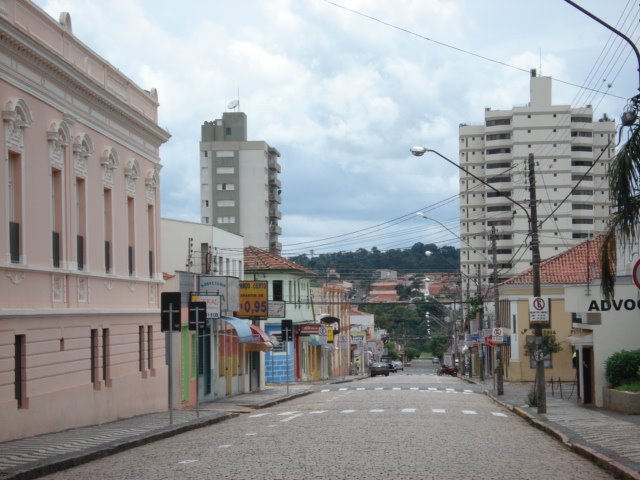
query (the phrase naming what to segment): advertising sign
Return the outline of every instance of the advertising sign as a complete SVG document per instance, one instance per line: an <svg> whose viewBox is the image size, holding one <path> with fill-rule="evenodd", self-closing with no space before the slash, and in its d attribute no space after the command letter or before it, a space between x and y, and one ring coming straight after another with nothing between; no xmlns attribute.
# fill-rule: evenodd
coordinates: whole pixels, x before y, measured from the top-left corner
<svg viewBox="0 0 640 480"><path fill-rule="evenodd" d="M201 292L221 295L221 310L226 314L231 314L239 308L239 279L235 277L206 275L199 275L197 290ZM192 287L189 291L193 291Z"/></svg>
<svg viewBox="0 0 640 480"><path fill-rule="evenodd" d="M285 305L286 305L284 301L268 301L268 318L284 318L286 315L286 310Z"/></svg>
<svg viewBox="0 0 640 480"><path fill-rule="evenodd" d="M633 267L632 274L633 281L637 288L640 289L640 259L638 259L635 263Z"/></svg>
<svg viewBox="0 0 640 480"><path fill-rule="evenodd" d="M201 294L195 294L191 296L191 302L204 302L206 305L206 319L216 319L221 317L221 295L204 294L200 293Z"/></svg>
<svg viewBox="0 0 640 480"><path fill-rule="evenodd" d="M242 281L239 286L240 297L239 308L235 315L240 318L268 318L268 281Z"/></svg>

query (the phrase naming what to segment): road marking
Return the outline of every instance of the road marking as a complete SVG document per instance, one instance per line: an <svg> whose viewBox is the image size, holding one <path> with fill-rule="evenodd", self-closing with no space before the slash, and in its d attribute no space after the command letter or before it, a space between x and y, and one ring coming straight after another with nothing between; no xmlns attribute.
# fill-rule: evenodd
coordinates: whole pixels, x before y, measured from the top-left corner
<svg viewBox="0 0 640 480"><path fill-rule="evenodd" d="M349 389L342 387L344 388L339 388L339 391L345 391Z"/></svg>
<svg viewBox="0 0 640 480"><path fill-rule="evenodd" d="M428 387L428 391L437 391L438 389L434 387Z"/></svg>
<svg viewBox="0 0 640 480"><path fill-rule="evenodd" d="M471 415L476 415L477 413L476 411L472 410L462 410L463 415L464 414Z"/></svg>
<svg viewBox="0 0 640 480"><path fill-rule="evenodd" d="M420 389L417 387L411 387L410 390L414 390L415 391Z"/></svg>
<svg viewBox="0 0 640 480"><path fill-rule="evenodd" d="M217 447L220 449L224 449L232 447L232 445L230 444L224 444L226 445L221 445Z"/></svg>
<svg viewBox="0 0 640 480"><path fill-rule="evenodd" d="M257 414L251 415L247 418L256 418L268 415L271 413L259 413Z"/></svg>
<svg viewBox="0 0 640 480"><path fill-rule="evenodd" d="M492 415L499 417L507 417L507 415L503 413L499 412L492 412L491 411Z"/></svg>
<svg viewBox="0 0 640 480"><path fill-rule="evenodd" d="M355 390L361 391L366 389L364 387L360 387Z"/></svg>
<svg viewBox="0 0 640 480"><path fill-rule="evenodd" d="M393 387L392 390L401 390L401 388L399 387Z"/></svg>
<svg viewBox="0 0 640 480"><path fill-rule="evenodd" d="M342 410L341 413L353 413L357 410L346 409L348 410Z"/></svg>
<svg viewBox="0 0 640 480"><path fill-rule="evenodd" d="M295 411L286 411L288 412L284 412L277 414L280 416L286 416L293 415L299 412Z"/></svg>
<svg viewBox="0 0 640 480"><path fill-rule="evenodd" d="M446 413L446 410L444 409L432 409L432 413Z"/></svg>
<svg viewBox="0 0 640 480"><path fill-rule="evenodd" d="M198 461L194 459L187 459L189 460L184 460L177 463L181 464L185 464L194 463Z"/></svg>
<svg viewBox="0 0 640 480"><path fill-rule="evenodd" d="M447 393L455 393L455 389L453 388L447 388L445 389Z"/></svg>
<svg viewBox="0 0 640 480"><path fill-rule="evenodd" d="M383 387L376 387L375 390L383 390Z"/></svg>
<svg viewBox="0 0 640 480"><path fill-rule="evenodd" d="M254 436L258 434L255 432L249 432L251 433L246 433L246 436Z"/></svg>
<svg viewBox="0 0 640 480"><path fill-rule="evenodd" d="M371 413L380 413L384 412L384 409L372 409L368 411Z"/></svg>
<svg viewBox="0 0 640 480"><path fill-rule="evenodd" d="M319 410L317 411L311 411L308 413L313 414L321 414L326 412L326 410Z"/></svg>
<svg viewBox="0 0 640 480"><path fill-rule="evenodd" d="M332 390L328 389L322 389L321 392L322 393L330 392Z"/></svg>
<svg viewBox="0 0 640 480"><path fill-rule="evenodd" d="M283 422L287 422L292 420L303 415L303 413L297 413L299 414L292 415L280 421Z"/></svg>
<svg viewBox="0 0 640 480"><path fill-rule="evenodd" d="M402 413L413 413L417 410L414 408L406 408L401 410Z"/></svg>
<svg viewBox="0 0 640 480"><path fill-rule="evenodd" d="M473 391L471 390L466 389L462 392L465 393L473 393Z"/></svg>

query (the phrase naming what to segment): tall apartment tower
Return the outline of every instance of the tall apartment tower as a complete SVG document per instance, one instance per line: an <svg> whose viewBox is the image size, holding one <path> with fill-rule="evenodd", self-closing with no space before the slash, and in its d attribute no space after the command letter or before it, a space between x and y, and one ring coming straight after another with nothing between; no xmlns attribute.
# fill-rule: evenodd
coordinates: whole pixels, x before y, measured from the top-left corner
<svg viewBox="0 0 640 480"><path fill-rule="evenodd" d="M279 238L281 231L279 224L281 214L278 208L281 202L280 191L281 185L278 176L281 168L278 162L279 151L263 141L247 141L247 118L244 112L224 112L221 119L205 122L201 128L200 156L201 194L201 222L244 237L246 246L253 246L279 254L282 248Z"/></svg>
<svg viewBox="0 0 640 480"><path fill-rule="evenodd" d="M615 151L615 122L610 120L601 121L594 119L592 105L574 109L569 105L552 105L551 78L536 76L536 71L532 69L530 81L530 101L527 105L514 107L510 110L485 109L485 122L481 125L460 124L460 165L495 188L499 193L482 184L466 173L460 171L460 189L461 267L465 296L474 295L480 278L480 285L492 284L493 266L492 229L495 229L498 282L529 268L531 261L528 213L530 196L527 164L530 153L534 156L536 191L541 259L547 259L605 230L611 206L607 175L610 161ZM508 197L523 205L524 210L511 202Z"/></svg>

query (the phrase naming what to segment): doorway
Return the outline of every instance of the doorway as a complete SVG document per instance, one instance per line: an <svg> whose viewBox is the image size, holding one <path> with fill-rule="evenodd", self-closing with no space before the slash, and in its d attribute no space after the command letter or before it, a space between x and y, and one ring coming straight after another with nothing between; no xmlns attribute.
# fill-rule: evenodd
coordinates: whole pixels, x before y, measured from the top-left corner
<svg viewBox="0 0 640 480"><path fill-rule="evenodd" d="M585 347L582 349L581 362L583 385L584 386L583 393L583 404L593 404L593 382L592 377L593 373L593 351L591 347Z"/></svg>

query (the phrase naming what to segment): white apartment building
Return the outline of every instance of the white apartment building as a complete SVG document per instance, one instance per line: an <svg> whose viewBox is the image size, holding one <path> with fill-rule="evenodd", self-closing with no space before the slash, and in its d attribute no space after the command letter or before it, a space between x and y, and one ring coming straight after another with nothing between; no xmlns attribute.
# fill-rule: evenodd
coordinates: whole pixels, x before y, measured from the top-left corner
<svg viewBox="0 0 640 480"><path fill-rule="evenodd" d="M222 118L205 122L201 128L200 156L201 174L201 222L244 237L245 246L254 246L278 254L282 251L279 239L282 230L279 224L281 213L278 207L281 202L279 173L281 168L278 162L279 151L263 141L247 141L247 118L244 112L224 112Z"/></svg>
<svg viewBox="0 0 640 480"><path fill-rule="evenodd" d="M528 268L531 260L529 229L529 174L527 166L529 155L533 153L541 259L549 258L605 230L610 211L609 185L607 177L608 165L615 152L615 122L610 120L602 121L595 118L592 105L574 109L569 105L552 105L552 78L538 76L532 69L530 81L530 102L523 106L516 106L509 110L485 109L485 122L481 125L460 124L460 165L474 175L493 186L493 190L464 172L460 171L460 193L461 263L464 296L475 293L476 283L469 279L481 277L481 284L492 283L493 265L492 228L495 228L497 273L499 282ZM509 198L520 204L523 208L511 202Z"/></svg>

